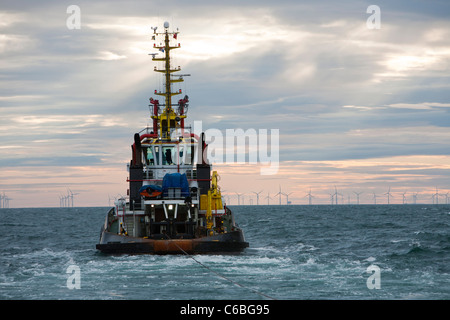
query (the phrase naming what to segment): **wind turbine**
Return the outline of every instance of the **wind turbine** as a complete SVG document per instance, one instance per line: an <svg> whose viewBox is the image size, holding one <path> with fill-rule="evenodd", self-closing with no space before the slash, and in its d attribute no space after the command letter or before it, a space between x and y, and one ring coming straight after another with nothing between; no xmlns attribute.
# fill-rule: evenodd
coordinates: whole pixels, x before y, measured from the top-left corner
<svg viewBox="0 0 450 320"><path fill-rule="evenodd" d="M277 196L278 194L279 198L279 205L281 205L281 196L283 193L281 191L281 186L279 186L279 192L276 194L274 195Z"/></svg>
<svg viewBox="0 0 450 320"><path fill-rule="evenodd" d="M268 193L266 197L265 197L267 200L267 205L271 204L269 202L269 201L271 198L269 192Z"/></svg>
<svg viewBox="0 0 450 320"><path fill-rule="evenodd" d="M4 191L3 192L3 196L0 195L0 199L2 200L1 202L1 206L2 208L6 208L6 199L7 197Z"/></svg>
<svg viewBox="0 0 450 320"><path fill-rule="evenodd" d="M416 194L413 194L413 203L416 204L417 202L417 197L418 193L414 193Z"/></svg>
<svg viewBox="0 0 450 320"><path fill-rule="evenodd" d="M439 204L438 199L439 195L437 185L436 188L436 193L432 195L436 200L436 204ZM434 201L433 202L434 204Z"/></svg>
<svg viewBox="0 0 450 320"><path fill-rule="evenodd" d="M406 192L405 191L402 195L403 199L402 200L404 205L406 202L406 195L405 197Z"/></svg>
<svg viewBox="0 0 450 320"><path fill-rule="evenodd" d="M60 207L64 207L64 195L63 197L60 193L59 197L60 201Z"/></svg>
<svg viewBox="0 0 450 320"><path fill-rule="evenodd" d="M336 186L334 186L335 188L335 194L334 192L335 200L335 204L338 205L338 195L344 196L343 195L337 192L337 190Z"/></svg>
<svg viewBox="0 0 450 320"><path fill-rule="evenodd" d="M8 209L10 207L9 202L9 201L14 199L11 198L10 199L7 195L6 202L7 200L6 205Z"/></svg>
<svg viewBox="0 0 450 320"><path fill-rule="evenodd" d="M357 198L357 205L361 204L359 202L359 195L363 193L364 192L352 192L356 194Z"/></svg>
<svg viewBox="0 0 450 320"><path fill-rule="evenodd" d="M257 205L259 205L259 194L263 192L262 191L258 192L253 192L252 190L252 193L256 194L257 200Z"/></svg>
<svg viewBox="0 0 450 320"><path fill-rule="evenodd" d="M112 198L111 197L108 193L108 207L111 207L111 202L109 202L113 199L114 200L116 199Z"/></svg>
<svg viewBox="0 0 450 320"><path fill-rule="evenodd" d="M67 187L68 196L67 194L68 200L68 207L73 207L73 195L72 191L68 188Z"/></svg>
<svg viewBox="0 0 450 320"><path fill-rule="evenodd" d="M449 199L448 201L449 197L449 192L446 192L448 193L444 194L446 198L446 204L449 204Z"/></svg>
<svg viewBox="0 0 450 320"><path fill-rule="evenodd" d="M12 200L12 198L10 198L4 193L6 192L3 192L3 196L0 195L0 208L9 208L9 200Z"/></svg>
<svg viewBox="0 0 450 320"><path fill-rule="evenodd" d="M335 204L334 203L334 194L330 193L327 193L331 196L330 199L331 205Z"/></svg>
<svg viewBox="0 0 450 320"><path fill-rule="evenodd" d="M239 193L235 192L238 197L238 205L240 205L240 197L242 194L243 193Z"/></svg>
<svg viewBox="0 0 450 320"><path fill-rule="evenodd" d="M73 193L69 187L68 189L68 193L70 193L70 195L68 194L69 201L68 206L74 207L72 206L74 206L73 197L74 195L78 195L80 193Z"/></svg>
<svg viewBox="0 0 450 320"><path fill-rule="evenodd" d="M230 200L230 196L227 194L225 194L225 191L227 190L221 189L220 190L222 195L225 200L225 204L224 202L225 206L227 204L231 204Z"/></svg>
<svg viewBox="0 0 450 320"><path fill-rule="evenodd" d="M389 201L387 203L389 206L390 202L390 197L392 196L393 197L391 193L390 192L390 186L387 193L384 194L388 196L387 200Z"/></svg>
<svg viewBox="0 0 450 320"><path fill-rule="evenodd" d="M309 199L309 205L313 204L312 203L312 200L311 199L315 197L313 195L312 197L311 191L311 187L309 193L304 197L308 197Z"/></svg>
<svg viewBox="0 0 450 320"><path fill-rule="evenodd" d="M289 195L293 193L294 192L291 192L287 194L283 193L284 196L285 194L287 203L285 204L289 205L290 203L288 199Z"/></svg>
<svg viewBox="0 0 450 320"><path fill-rule="evenodd" d="M374 192L373 194L374 203L376 206L376 200L377 196Z"/></svg>

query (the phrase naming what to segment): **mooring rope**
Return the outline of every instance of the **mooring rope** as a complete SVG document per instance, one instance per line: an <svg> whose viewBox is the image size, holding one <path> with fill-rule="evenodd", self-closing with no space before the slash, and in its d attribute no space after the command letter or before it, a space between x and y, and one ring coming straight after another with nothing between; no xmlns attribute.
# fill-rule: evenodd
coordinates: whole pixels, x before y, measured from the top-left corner
<svg viewBox="0 0 450 320"><path fill-rule="evenodd" d="M186 255L193 260L198 264L203 267L209 271L226 280L240 287L251 291L257 294L272 300L277 300L277 299L259 291L243 285L221 274L202 263L196 259L190 254L188 253L184 250L175 242L173 243ZM170 237L168 238L172 240Z"/></svg>

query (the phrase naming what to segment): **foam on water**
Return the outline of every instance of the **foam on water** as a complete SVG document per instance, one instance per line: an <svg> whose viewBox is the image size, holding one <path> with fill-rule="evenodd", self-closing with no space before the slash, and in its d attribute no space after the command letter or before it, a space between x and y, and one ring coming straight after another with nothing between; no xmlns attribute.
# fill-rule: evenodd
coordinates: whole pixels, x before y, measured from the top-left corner
<svg viewBox="0 0 450 320"><path fill-rule="evenodd" d="M0 227L0 299L265 299L259 292L281 299L450 299L449 277L450 273L450 222L448 206L381 206L248 206L234 207L237 222L243 227L250 247L240 255L196 255L191 258L183 255L169 256L136 255L110 256L99 253L95 248L107 208L18 209L0 210L0 218L4 222ZM381 290L369 290L365 282L370 275L366 270L373 264L381 269ZM67 268L74 264L80 267L81 275L81 289L67 289Z"/></svg>

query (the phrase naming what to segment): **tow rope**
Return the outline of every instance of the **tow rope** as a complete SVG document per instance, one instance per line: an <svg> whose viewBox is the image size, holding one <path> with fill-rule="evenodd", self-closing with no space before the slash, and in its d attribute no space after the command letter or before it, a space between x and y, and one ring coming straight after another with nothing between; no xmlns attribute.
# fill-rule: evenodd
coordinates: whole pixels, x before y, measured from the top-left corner
<svg viewBox="0 0 450 320"><path fill-rule="evenodd" d="M203 267L209 271L226 280L234 284L235 285L240 287L251 291L257 294L272 300L277 300L277 299L259 291L248 287L241 284L221 274L202 263L196 259L190 254L188 253L184 250L175 242L173 243L187 256L193 260L198 264ZM170 240L171 238L166 235Z"/></svg>

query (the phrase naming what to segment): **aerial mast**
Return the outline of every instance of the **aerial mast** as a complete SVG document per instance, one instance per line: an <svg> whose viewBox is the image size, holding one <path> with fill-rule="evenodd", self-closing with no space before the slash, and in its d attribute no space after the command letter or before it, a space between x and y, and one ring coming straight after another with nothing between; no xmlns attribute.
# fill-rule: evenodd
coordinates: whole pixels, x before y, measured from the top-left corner
<svg viewBox="0 0 450 320"><path fill-rule="evenodd" d="M169 32L169 22L164 22L164 32L157 32L157 27L152 28L154 32L152 39L156 41L156 36L160 35L164 35L164 42L159 45L155 43L153 47L163 53L164 53L164 57L159 58L155 57L157 54L152 54L152 60L164 62L164 69L153 68L155 72L159 72L164 74L165 82L165 92L162 92L155 90L155 95L164 96L165 98L164 110L160 113L158 113L157 108L159 101L151 98L150 101L154 106L154 111L152 118L157 126L158 127L153 129L158 132L160 137L164 139L170 139L171 131L181 126L179 125L180 120L184 127L184 118L186 118L184 111L184 106L188 101L187 96L179 101L179 105L183 104L176 112L172 107L172 96L177 95L182 93L181 89L175 92L172 92L172 83L180 82L184 81L181 74L178 79L173 79L171 74L182 69L178 66L177 68L171 69L170 51L180 47L180 44L173 46L170 45L170 35L176 40L179 32Z"/></svg>

